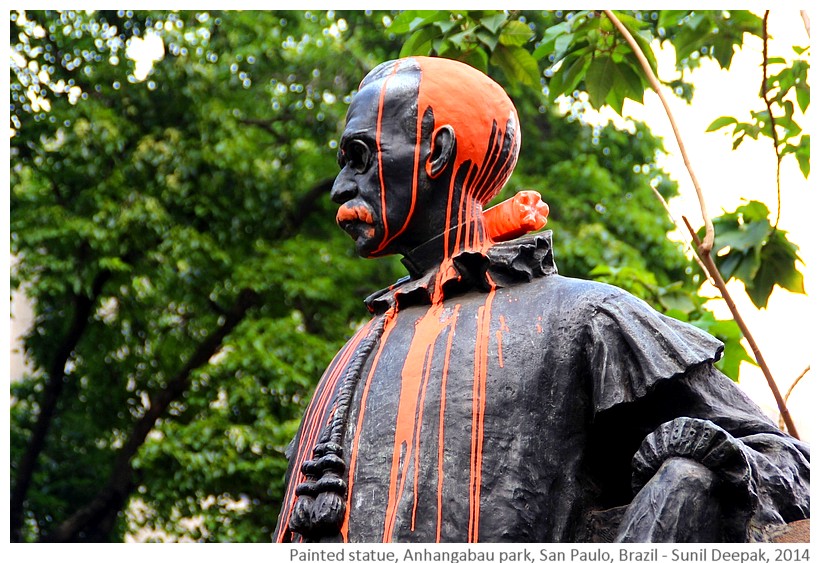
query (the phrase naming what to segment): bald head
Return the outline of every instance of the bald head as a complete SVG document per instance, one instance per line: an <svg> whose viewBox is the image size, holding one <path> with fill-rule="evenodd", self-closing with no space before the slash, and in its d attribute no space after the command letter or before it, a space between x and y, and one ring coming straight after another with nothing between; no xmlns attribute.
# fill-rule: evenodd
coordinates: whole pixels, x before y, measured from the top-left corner
<svg viewBox="0 0 820 563"><path fill-rule="evenodd" d="M481 207L500 191L513 172L520 145L520 132L516 110L503 88L478 70L454 60L426 57L414 57L381 63L364 78L348 112L346 127L340 143L339 160L342 167L332 193L335 202L342 204L336 220L356 240L358 252L364 256L375 256L412 249L459 223L481 223ZM473 228L471 232L479 233L481 228Z"/></svg>
<svg viewBox="0 0 820 563"><path fill-rule="evenodd" d="M483 205L496 195L510 177L516 162L520 145L520 129L516 110L505 91L489 77L469 65L446 58L412 57L383 63L375 68L363 79L360 88L379 82L384 90L385 106L397 105L412 110L414 117L404 114L402 121L407 128L416 132L417 142L433 142L436 133L443 127L452 127L456 142L454 157L454 173L461 172L466 190Z"/></svg>

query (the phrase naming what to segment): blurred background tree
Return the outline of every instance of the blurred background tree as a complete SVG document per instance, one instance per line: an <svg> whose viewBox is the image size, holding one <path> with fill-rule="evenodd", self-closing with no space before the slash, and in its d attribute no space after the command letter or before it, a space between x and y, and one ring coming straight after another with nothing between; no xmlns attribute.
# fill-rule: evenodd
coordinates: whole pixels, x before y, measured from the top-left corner
<svg viewBox="0 0 820 563"><path fill-rule="evenodd" d="M335 352L367 316L360 300L404 274L397 259L360 260L347 236L336 227L328 193L336 172L336 144L349 102L364 74L381 61L397 57L417 30L391 28L396 12L153 12L119 11L11 11L11 215L12 289L28 294L34 305L34 325L25 337L28 371L11 385L11 538L16 541L107 541L190 538L207 541L269 541L283 495L284 453L317 380ZM510 53L495 55L488 49L447 52L483 68L511 92L523 125L523 147L517 170L499 200L521 189L538 189L551 206L557 261L563 275L600 278L623 286L669 314L703 325L728 341L724 370L734 377L744 356L735 324L710 317L696 293L703 276L666 235L671 226L649 184L669 199L678 188L655 163L662 145L642 123L626 129L586 125L578 96L559 106L515 76L517 48L562 21L555 13L532 14L526 29L502 35L511 14L500 12L487 26ZM163 47L150 65L135 49L152 43Z"/></svg>

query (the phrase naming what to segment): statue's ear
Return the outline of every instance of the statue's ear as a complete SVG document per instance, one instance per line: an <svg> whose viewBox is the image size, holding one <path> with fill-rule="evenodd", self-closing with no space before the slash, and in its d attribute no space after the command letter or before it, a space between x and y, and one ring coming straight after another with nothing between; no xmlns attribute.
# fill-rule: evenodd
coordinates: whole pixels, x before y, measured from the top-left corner
<svg viewBox="0 0 820 563"><path fill-rule="evenodd" d="M432 151L427 160L425 167L426 172L431 178L435 178L441 174L454 155L455 145L456 140L453 128L449 125L444 125L433 131L432 147Z"/></svg>

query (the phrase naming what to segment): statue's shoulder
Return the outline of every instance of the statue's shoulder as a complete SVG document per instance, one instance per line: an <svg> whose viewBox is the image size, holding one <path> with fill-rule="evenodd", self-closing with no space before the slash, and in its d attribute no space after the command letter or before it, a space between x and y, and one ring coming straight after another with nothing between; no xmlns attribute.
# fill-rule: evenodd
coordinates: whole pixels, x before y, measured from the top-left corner
<svg viewBox="0 0 820 563"><path fill-rule="evenodd" d="M619 302L640 304L645 302L622 289L605 283L589 280L564 276L557 273L541 277L535 278L529 283L521 286L521 290L532 295L534 299L548 300L553 305L557 299L564 307L594 310L605 307L608 302Z"/></svg>

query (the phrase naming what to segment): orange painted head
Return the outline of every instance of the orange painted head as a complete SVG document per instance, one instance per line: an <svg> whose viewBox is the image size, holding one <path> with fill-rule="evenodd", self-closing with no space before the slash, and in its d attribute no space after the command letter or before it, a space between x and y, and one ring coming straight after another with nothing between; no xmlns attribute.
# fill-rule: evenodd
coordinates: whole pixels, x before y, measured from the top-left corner
<svg viewBox="0 0 820 563"><path fill-rule="evenodd" d="M413 57L383 63L372 70L364 79L349 109L338 155L341 169L331 193L333 201L341 204L336 221L355 239L358 252L367 257L406 252L460 224L469 225L482 221L481 209L504 185L513 171L520 146L520 129L514 105L501 87L481 72L461 62L441 58ZM475 234L482 229L471 228Z"/></svg>

